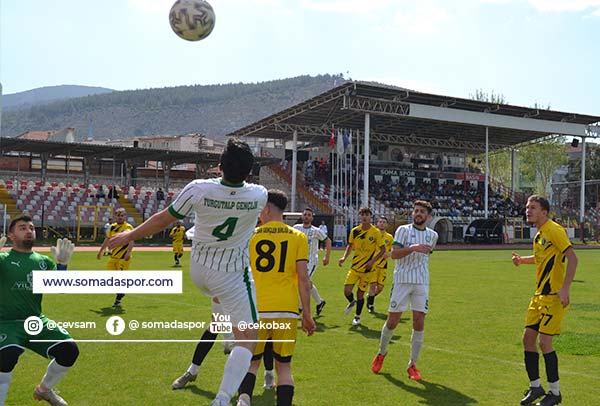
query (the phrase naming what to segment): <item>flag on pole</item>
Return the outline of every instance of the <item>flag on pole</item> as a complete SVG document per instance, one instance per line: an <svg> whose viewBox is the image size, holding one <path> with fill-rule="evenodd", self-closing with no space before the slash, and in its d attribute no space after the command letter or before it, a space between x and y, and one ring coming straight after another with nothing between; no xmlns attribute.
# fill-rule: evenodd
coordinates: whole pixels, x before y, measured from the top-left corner
<svg viewBox="0 0 600 406"><path fill-rule="evenodd" d="M329 141L329 144L332 149L335 147L334 129L335 128L331 128L331 133Z"/></svg>
<svg viewBox="0 0 600 406"><path fill-rule="evenodd" d="M348 135L348 146L347 146L350 151L351 154L352 152L352 131L351 129Z"/></svg>
<svg viewBox="0 0 600 406"><path fill-rule="evenodd" d="M343 138L342 131L338 130L338 134L337 139L338 137L337 144L337 153L339 154L343 154L344 152L344 143Z"/></svg>
<svg viewBox="0 0 600 406"><path fill-rule="evenodd" d="M344 129L342 134L343 140L343 149L345 153L347 149L348 148L349 142L347 130Z"/></svg>

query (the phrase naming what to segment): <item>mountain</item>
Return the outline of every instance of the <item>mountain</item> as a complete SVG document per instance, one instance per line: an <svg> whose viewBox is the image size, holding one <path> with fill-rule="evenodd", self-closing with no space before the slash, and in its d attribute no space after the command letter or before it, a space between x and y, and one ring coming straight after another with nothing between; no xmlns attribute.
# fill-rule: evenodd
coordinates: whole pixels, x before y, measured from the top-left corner
<svg viewBox="0 0 600 406"><path fill-rule="evenodd" d="M43 104L54 101L59 100L113 92L113 90L108 88L84 86L72 85L55 86L43 87L16 93L3 95L2 102L2 107L4 111L8 111L35 105Z"/></svg>
<svg viewBox="0 0 600 406"><path fill-rule="evenodd" d="M76 129L75 137L80 142L92 134L94 139L127 139L145 135L201 133L210 137L219 138L237 129L324 92L345 82L343 75L304 76L258 83L249 83L184 86L113 92L76 98L4 112L2 118L2 136L15 136L29 130L33 131L54 130L72 126Z"/></svg>

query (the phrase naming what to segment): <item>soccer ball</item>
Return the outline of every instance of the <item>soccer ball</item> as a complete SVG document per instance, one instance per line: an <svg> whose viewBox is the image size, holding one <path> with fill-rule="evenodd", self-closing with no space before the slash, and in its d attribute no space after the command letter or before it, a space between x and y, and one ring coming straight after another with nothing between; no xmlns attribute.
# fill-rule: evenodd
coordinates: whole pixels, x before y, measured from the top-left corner
<svg viewBox="0 0 600 406"><path fill-rule="evenodd" d="M177 0L173 5L170 11L169 18L171 27L178 36L189 41L198 41L207 37L213 30L215 23L215 14L213 8L207 1L201 0Z"/></svg>

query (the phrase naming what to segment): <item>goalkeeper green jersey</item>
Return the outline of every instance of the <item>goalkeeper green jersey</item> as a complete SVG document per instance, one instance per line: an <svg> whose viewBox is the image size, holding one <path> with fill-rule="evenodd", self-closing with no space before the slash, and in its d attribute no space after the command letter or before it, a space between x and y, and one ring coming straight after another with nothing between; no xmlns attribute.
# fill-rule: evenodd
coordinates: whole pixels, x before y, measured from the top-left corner
<svg viewBox="0 0 600 406"><path fill-rule="evenodd" d="M25 253L11 250L9 251L0 253L0 321L5 320L23 320L30 316L40 316L42 313L41 308L42 294L34 294L32 291L33 276L32 271L37 270L56 270L56 265L54 261L47 256L35 252Z"/></svg>

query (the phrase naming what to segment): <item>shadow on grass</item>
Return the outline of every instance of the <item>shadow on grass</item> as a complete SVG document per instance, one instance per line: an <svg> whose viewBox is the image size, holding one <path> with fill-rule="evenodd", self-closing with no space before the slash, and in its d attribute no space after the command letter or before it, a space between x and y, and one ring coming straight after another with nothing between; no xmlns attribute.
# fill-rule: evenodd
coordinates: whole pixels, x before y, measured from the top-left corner
<svg viewBox="0 0 600 406"><path fill-rule="evenodd" d="M204 397L208 400L206 403L210 402L215 398L216 394L215 392L206 390L199 387L195 385L188 385L181 389L178 389L178 391L187 391L191 392L196 395L199 395Z"/></svg>
<svg viewBox="0 0 600 406"><path fill-rule="evenodd" d="M360 324L357 326L353 326L349 327L349 331L358 333L365 337L366 338L379 340L381 335L381 330L373 330L366 326L367 325Z"/></svg>
<svg viewBox="0 0 600 406"><path fill-rule="evenodd" d="M252 406L271 406L276 404L276 389L268 390L264 390L257 385L257 389L255 389L254 394L252 398ZM262 392L258 394L257 392Z"/></svg>
<svg viewBox="0 0 600 406"><path fill-rule="evenodd" d="M386 320L388 315L387 313L382 313L375 311L372 313L370 314L377 319Z"/></svg>
<svg viewBox="0 0 600 406"><path fill-rule="evenodd" d="M413 394L421 398L419 404L423 405L440 406L438 405L451 406L468 406L478 404L477 400L445 386L424 380L416 381L412 381L416 386L407 384L388 373L379 373L391 383L403 390Z"/></svg>
<svg viewBox="0 0 600 406"><path fill-rule="evenodd" d="M94 313L100 316L101 317L111 317L109 316L124 314L125 310L121 307L115 307L117 308L109 307L102 307L104 308L96 309L89 309L89 311Z"/></svg>
<svg viewBox="0 0 600 406"><path fill-rule="evenodd" d="M324 332L328 330L338 329L340 326L341 325L328 325L324 323L319 322L318 319L314 319L315 321L316 327L316 331L317 333L322 332ZM301 330L300 324L299 326L299 330Z"/></svg>

